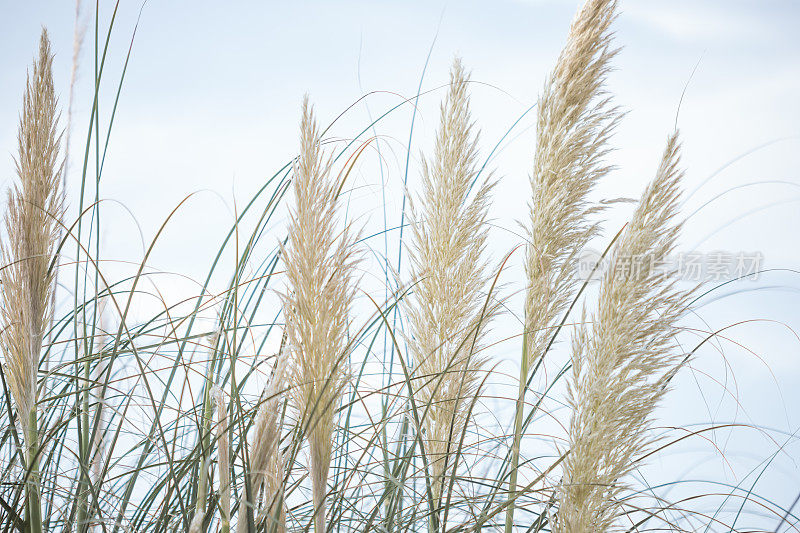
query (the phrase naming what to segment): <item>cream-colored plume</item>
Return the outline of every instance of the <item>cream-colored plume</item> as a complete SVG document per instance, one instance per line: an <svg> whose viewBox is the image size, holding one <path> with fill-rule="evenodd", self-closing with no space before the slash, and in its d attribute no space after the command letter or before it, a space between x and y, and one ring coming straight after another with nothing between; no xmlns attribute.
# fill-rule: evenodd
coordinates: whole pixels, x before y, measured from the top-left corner
<svg viewBox="0 0 800 533"><path fill-rule="evenodd" d="M341 185L331 173L331 161L323 158L315 117L306 97L303 104L300 155L294 166L293 181L295 204L291 211L287 245L284 251L288 288L283 298L290 369L290 400L305 432L310 452L310 473L313 489L315 532L325 532L325 501L328 475L332 453L335 414L346 379L350 347L348 336L350 303L354 300L355 240L348 229L340 226L338 194Z"/></svg>
<svg viewBox="0 0 800 533"><path fill-rule="evenodd" d="M217 419L216 423L217 445L219 494L219 502L221 513L221 520L220 529L221 533L226 533L230 530L231 510L231 501L230 454L228 433L229 429L228 414L228 406L223 393L219 387L214 387L213 395Z"/></svg>
<svg viewBox="0 0 800 533"><path fill-rule="evenodd" d="M564 462L564 473L558 497L559 507L554 531L558 533L601 533L615 530L615 518L622 509L619 499L625 486L624 479L637 465L637 458L646 452L651 441L646 433L654 411L665 392L667 383L683 356L675 348L673 338L678 318L686 311L687 293L676 288L674 272L664 266L674 247L681 223L677 221L682 173L679 167L679 146L677 133L671 136L656 176L646 190L615 250L601 284L598 307L589 320L591 329L585 320L573 338L573 368L569 391L569 402L573 412L569 430L569 453Z"/></svg>
<svg viewBox="0 0 800 533"><path fill-rule="evenodd" d="M49 323L55 287L56 255L62 211L60 144L61 136L58 126L58 112L52 74L53 57L47 31L42 29L38 56L28 77L19 125L16 167L19 180L9 193L5 219L7 238L2 244L3 267L0 271L0 282L2 286L2 329L0 335L6 379L16 405L26 450L26 461L30 470L28 489L29 519L33 531L41 531L41 519L39 507L37 456L39 441L37 425L37 377L45 331Z"/></svg>
<svg viewBox="0 0 800 533"><path fill-rule="evenodd" d="M530 180L532 192L526 266L528 284L525 301L525 344L523 356L530 364L543 355L554 332L554 327L574 295L577 287L574 276L578 254L595 232L596 225L588 219L598 209L588 202L587 197L598 181L608 173L609 167L603 160L609 150L607 142L620 117L619 112L611 106L603 88L610 61L616 52L611 45L610 26L615 17L616 2L612 0L588 0L572 24L568 40L538 102L537 117L537 133L533 172Z"/></svg>
<svg viewBox="0 0 800 533"><path fill-rule="evenodd" d="M451 70L449 91L441 107L440 122L433 157L429 164L423 157L422 188L418 208L413 206L412 242L408 250L412 266L414 283L408 302L408 343L415 362L415 396L420 412L424 413L425 449L430 468L434 499L438 502L446 468L456 468L447 458L452 458L468 420L468 407L478 388L482 359L480 352L489 321L497 306L488 299L490 272L484 255L488 230L487 218L492 182L490 175L478 178L477 150L478 134L471 119L468 90L469 77L460 60L456 57Z"/></svg>
<svg viewBox="0 0 800 533"><path fill-rule="evenodd" d="M603 89L611 61L617 51L612 46L611 25L616 16L616 0L587 0L573 21L567 41L538 101L537 114L537 132L531 186L530 221L526 228L528 239L525 264L527 283L524 306L524 329L518 400L513 439L510 496L515 494L522 426L525 390L532 368L546 352L561 319L578 288L575 273L580 252L595 233L597 226L590 218L599 209L588 201L588 196L598 181L608 174L610 167L603 161L609 150L607 143L621 116ZM510 533L513 526L514 504L507 510L506 533Z"/></svg>
<svg viewBox="0 0 800 533"><path fill-rule="evenodd" d="M267 522L267 531L281 533L285 530L285 504L282 491L284 476L283 458L279 449L281 429L281 409L287 384L286 379L286 358L281 351L278 356L274 370L264 394L263 400L257 412L254 433L249 453L251 468L251 484L255 501L259 500L258 495L263 488L264 494L261 500L266 504L262 513L256 513L254 507L254 516ZM237 533L247 533L247 523L244 506L240 506ZM252 505L245 502L243 505Z"/></svg>

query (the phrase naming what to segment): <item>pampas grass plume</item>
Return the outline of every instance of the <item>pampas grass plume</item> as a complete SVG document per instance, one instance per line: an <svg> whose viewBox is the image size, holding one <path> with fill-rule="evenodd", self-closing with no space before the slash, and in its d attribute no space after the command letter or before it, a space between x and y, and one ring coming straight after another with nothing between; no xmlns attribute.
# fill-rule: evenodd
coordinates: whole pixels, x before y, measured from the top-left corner
<svg viewBox="0 0 800 533"><path fill-rule="evenodd" d="M230 529L231 507L231 497L230 458L228 432L228 407L223 392L219 387L215 387L213 393L214 400L217 419L216 431L217 435L218 477L220 497L221 522L220 529L221 533L227 533Z"/></svg>
<svg viewBox="0 0 800 533"><path fill-rule="evenodd" d="M280 413L286 387L286 357L280 352L274 370L264 394L264 399L259 408L256 417L253 440L250 448L251 482L255 501L262 488L264 489L264 500L267 504L266 511L268 513L266 519L269 523L268 530L280 533L285 530L285 517L281 487L283 483L284 474L283 463L279 448L281 428L280 423ZM236 532L247 533L247 521L244 508L241 504ZM245 506L253 503L244 503ZM280 505L276 510L275 505Z"/></svg>
<svg viewBox="0 0 800 533"><path fill-rule="evenodd" d="M568 40L538 102L537 117L537 132L533 171L530 180L532 194L526 268L528 283L525 302L525 330L528 338L525 356L530 362L544 354L555 322L571 300L575 290L573 273L578 254L597 229L588 219L597 209L586 200L596 183L610 171L603 159L608 152L607 142L621 115L604 95L603 85L616 50L611 47L610 25L615 17L616 2L612 0L589 0L573 21Z"/></svg>
<svg viewBox="0 0 800 533"><path fill-rule="evenodd" d="M451 68L449 90L440 112L440 122L433 157L429 164L423 157L421 198L418 206L412 206L415 223L412 228L412 242L409 249L415 283L408 307L410 348L416 362L416 397L421 410L427 410L423 422L426 452L430 462L434 501L439 499L449 450L454 452L461 434L468 422L467 411L471 400L477 392L482 360L479 354L487 327L496 305L486 305L488 282L491 273L484 255L488 228L486 220L493 181L490 176L483 177L471 197L472 184L478 179L477 150L478 135L470 114L468 88L469 78L460 59L456 57Z"/></svg>
<svg viewBox="0 0 800 533"><path fill-rule="evenodd" d="M616 0L587 0L573 21L567 41L538 101L537 114L537 132L531 186L530 221L526 228L528 236L525 265L527 284L524 305L524 331L519 390L512 454L510 497L515 493L522 424L525 389L533 364L545 355L558 323L577 290L574 273L579 253L597 231L597 225L589 219L599 209L587 201L593 186L610 171L604 160L609 150L607 143L621 116L618 110L612 106L603 88L611 61L618 51L612 47L610 27L616 16ZM507 510L506 533L510 533L513 523L514 504Z"/></svg>
<svg viewBox="0 0 800 533"><path fill-rule="evenodd" d="M559 490L559 508L554 530L558 533L601 533L613 530L614 518L619 514L621 493L624 489L624 477L637 466L637 458L646 452L650 443L647 432L654 411L667 389L666 385L682 357L674 348L673 338L677 321L687 308L687 292L676 289L673 271L660 267L673 251L681 224L675 220L678 212L682 172L679 168L679 144L676 132L670 137L656 176L646 189L615 251L601 285L597 310L588 321L593 325L589 331L585 320L573 338L573 368L569 391L569 402L573 412L569 429L570 451L564 462L563 480Z"/></svg>
<svg viewBox="0 0 800 533"><path fill-rule="evenodd" d="M16 168L19 181L9 193L5 220L7 239L2 245L3 267L0 271L3 329L0 337L9 389L16 405L26 449L26 460L29 471L27 490L31 531L41 531L41 517L39 509L37 455L39 440L37 425L37 376L45 331L50 321L51 304L54 294L55 255L63 203L60 191L61 169L57 103L52 74L53 57L47 32L44 28L40 39L39 54L28 77L19 126Z"/></svg>
<svg viewBox="0 0 800 533"><path fill-rule="evenodd" d="M353 276L357 260L354 245L355 240L348 229L339 228L338 193L340 184L332 177L330 160L323 157L316 120L306 95L303 104L300 154L294 166L293 181L295 204L291 211L287 245L284 251L288 292L283 297L288 351L290 358L291 403L301 419L310 451L310 474L313 490L315 532L325 532L325 501L332 450L335 412L347 377L349 311L354 295Z"/></svg>

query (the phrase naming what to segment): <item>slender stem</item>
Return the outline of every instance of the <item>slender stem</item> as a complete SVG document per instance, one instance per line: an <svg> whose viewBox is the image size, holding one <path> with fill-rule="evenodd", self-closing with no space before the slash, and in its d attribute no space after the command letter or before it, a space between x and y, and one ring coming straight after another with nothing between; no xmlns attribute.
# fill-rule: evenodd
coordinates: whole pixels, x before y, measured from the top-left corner
<svg viewBox="0 0 800 533"><path fill-rule="evenodd" d="M208 489L208 478L210 457L211 431L211 421L213 414L211 400L211 381L210 376L211 370L209 369L204 395L201 426L200 445L201 456L197 498L195 512L195 514L205 514Z"/></svg>
<svg viewBox="0 0 800 533"><path fill-rule="evenodd" d="M524 399L529 369L528 342L528 335L526 331L523 336L523 351L521 359L521 364L519 382L519 390L516 407L514 431L512 449L512 460L509 483L508 498L512 500L506 511L505 533L512 533L513 529L513 520L516 503L516 489L519 460L520 444L522 431L524 408Z"/></svg>
<svg viewBox="0 0 800 533"><path fill-rule="evenodd" d="M314 478L312 483L314 510L314 533L325 533L326 529L326 505L327 483L329 463L325 463L331 459L314 452L312 447L312 472L321 472L322 474Z"/></svg>
<svg viewBox="0 0 800 533"><path fill-rule="evenodd" d="M201 463L201 468L198 486L198 493L195 512L195 516L200 515L205 515L206 509L206 501L208 489L208 475L209 462L207 457L204 457Z"/></svg>
<svg viewBox="0 0 800 533"><path fill-rule="evenodd" d="M85 360L84 363L83 381L85 390L82 394L81 409L81 425L79 455L80 459L80 471L78 511L77 520L77 531L80 532L88 531L88 506L90 455L89 402L91 371L90 366L89 353L87 349L84 353ZM83 341L86 347L87 341Z"/></svg>
<svg viewBox="0 0 800 533"><path fill-rule="evenodd" d="M29 414L29 431L26 437L26 445L28 452L27 462L29 466L29 473L27 486L28 516L31 533L42 533L42 519L39 486L40 481L39 476L38 441L38 429L36 408L34 407Z"/></svg>

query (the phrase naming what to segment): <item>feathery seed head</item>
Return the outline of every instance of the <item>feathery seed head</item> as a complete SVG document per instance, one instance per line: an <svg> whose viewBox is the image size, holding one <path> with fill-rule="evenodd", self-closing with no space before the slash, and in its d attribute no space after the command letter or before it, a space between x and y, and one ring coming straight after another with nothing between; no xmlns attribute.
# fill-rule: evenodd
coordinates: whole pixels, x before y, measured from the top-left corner
<svg viewBox="0 0 800 533"><path fill-rule="evenodd" d="M282 496L282 487L284 474L283 461L279 448L281 431L280 414L287 384L286 373L287 358L282 351L278 354L272 375L263 395L263 400L260 405L256 417L253 440L250 447L251 481L255 496L264 488L264 500L267 504L267 510L270 517L274 515L272 504ZM244 517L244 510L241 506L237 527L237 533L247 533L247 521ZM281 502L277 527L279 533L284 530L284 510Z"/></svg>
<svg viewBox="0 0 800 533"><path fill-rule="evenodd" d="M614 520L619 510L619 497L625 487L624 478L637 464L636 459L645 453L652 442L646 434L654 410L665 392L668 379L682 358L674 348L673 338L677 321L686 311L688 294L676 288L672 271L654 269L651 265L660 265L672 251L682 223L676 221L683 172L679 168L679 146L676 132L670 137L655 179L648 186L624 234L616 247L601 286L597 311L588 322L594 324L589 332L585 319L573 338L573 370L568 395L573 413L569 429L570 452L564 462L564 478L560 488L558 518L554 531L561 533L600 533L613 530ZM642 270L621 268L622 262L641 257L646 265Z"/></svg>
<svg viewBox="0 0 800 533"><path fill-rule="evenodd" d="M536 361L544 357L557 330L561 316L567 309L576 292L575 267L579 252L597 232L597 224L589 219L601 209L589 203L588 197L597 182L609 173L610 167L603 162L609 150L607 144L621 116L604 92L604 83L616 50L612 46L611 24L616 16L616 0L587 0L572 22L567 41L537 103L537 130L531 186L530 223L525 227L528 234L525 264L527 283L524 306L523 347L512 453L512 469L509 485L510 494L515 492L523 425L524 397L531 370ZM513 531L514 504L507 509L505 532Z"/></svg>
<svg viewBox="0 0 800 533"><path fill-rule="evenodd" d="M288 289L283 296L289 364L291 402L306 431L310 449L312 482L314 491L316 531L324 531L324 499L332 449L335 411L348 374L347 365L349 350L348 332L350 319L350 304L355 296L353 278L356 264L355 239L348 228L340 229L338 193L340 185L331 173L331 160L323 157L316 120L306 95L303 105L300 154L294 166L293 178L295 204L290 214L288 243L284 251Z"/></svg>
<svg viewBox="0 0 800 533"><path fill-rule="evenodd" d="M42 30L38 56L28 77L19 126L16 169L19 180L9 193L5 220L7 240L2 243L1 250L4 265L0 272L2 288L2 316L4 328L0 337L10 391L16 403L24 433L28 437L29 417L35 415L37 388L37 373L45 328L48 324L54 290L55 252L59 235L59 223L62 211L62 196L59 191L61 168L59 157L61 135L58 126L57 100L52 77L52 55L47 30Z"/></svg>
<svg viewBox="0 0 800 533"><path fill-rule="evenodd" d="M579 252L596 232L596 226L588 219L600 209L589 204L587 198L596 183L608 173L611 168L603 161L609 150L607 143L621 116L618 110L610 105L610 98L604 96L603 86L613 58L617 51L612 47L610 26L616 16L616 2L612 0L588 0L573 22L567 42L538 102L537 117L537 133L533 172L530 179L532 194L526 264L528 284L525 305L525 328L527 340L524 357L530 362L544 354L556 320L566 308L575 291L574 267Z"/></svg>
<svg viewBox="0 0 800 533"><path fill-rule="evenodd" d="M470 79L457 57L451 69L449 90L440 112L440 123L433 157L429 164L423 157L422 188L418 210L412 200L412 212L415 222L412 228L412 243L408 250L416 283L408 304L409 330L408 341L417 366L416 393L420 405L428 408L424 423L426 435L426 449L433 467L434 493L438 493L448 448L454 449L465 426L468 406L477 389L482 361L479 354L489 321L497 309L495 304L486 305L489 273L484 253L488 228L486 221L492 183L491 176L484 177L471 198L470 191L478 177L477 154L478 133L474 127L469 108L468 84Z"/></svg>

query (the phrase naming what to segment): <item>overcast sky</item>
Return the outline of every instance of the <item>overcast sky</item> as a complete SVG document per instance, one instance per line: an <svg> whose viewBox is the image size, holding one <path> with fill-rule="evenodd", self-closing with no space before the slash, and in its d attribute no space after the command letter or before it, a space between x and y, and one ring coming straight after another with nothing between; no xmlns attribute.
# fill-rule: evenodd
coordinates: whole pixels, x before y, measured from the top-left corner
<svg viewBox="0 0 800 533"><path fill-rule="evenodd" d="M201 190L180 212L152 258L153 267L200 278L236 207L295 154L301 97L308 92L324 125L367 92L381 91L360 103L333 127L330 136L349 138L390 107L416 94L430 49L424 80L412 145L409 185L413 190L418 153L431 145L437 121L437 107L454 53L472 70L473 113L482 131L481 151L486 156L511 126L533 103L563 44L577 0L261 2L150 1L146 4L122 0L111 43L100 115L106 120L137 17L141 16L113 130L100 194L120 203L109 204L104 246L111 257L140 258L139 224L147 243L166 216L186 195ZM761 252L765 268L800 269L800 98L800 3L795 0L624 0L616 29L621 51L608 85L627 115L614 140L616 170L597 192L601 198L637 197L654 172L666 138L676 123L682 132L687 180L685 249ZM738 399L751 421L793 433L800 425L800 343L790 328L800 328L798 278L789 272L775 272L728 290L741 293L706 305L699 311L712 329L740 320L763 320L731 331L730 336L748 349L730 345L725 354L738 381ZM56 78L62 105L68 101L76 6L64 0L1 1L0 6L0 181L7 187L12 177L19 103L41 24L50 29L56 54ZM398 212L412 109L407 105L379 126L380 150L359 171L352 195L355 216L369 229L382 230L383 191L390 190L386 209ZM501 179L495 194L493 251L509 250L515 245L515 220L524 217L534 129L533 113L527 114L503 142L490 165ZM82 154L92 95L94 20L88 6L78 19L86 34L80 56L73 112L72 150ZM798 466L790 456L780 474L766 482L783 504L797 492ZM609 231L623 221L630 208L611 211ZM114 3L101 0L101 32L106 26ZM67 181L73 199L79 179L74 163ZM724 372L724 358L710 354L709 369ZM688 394L675 401L690 411L699 396Z"/></svg>

